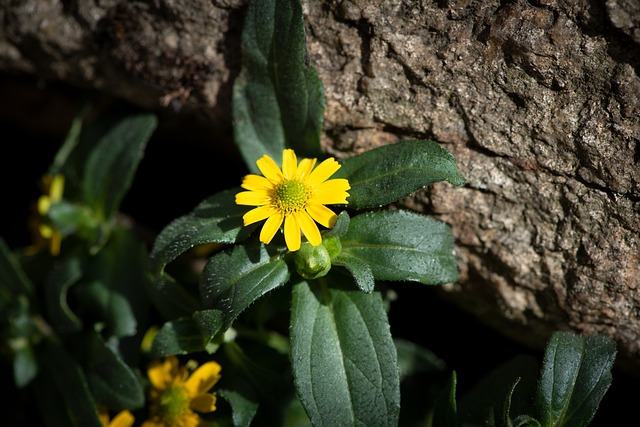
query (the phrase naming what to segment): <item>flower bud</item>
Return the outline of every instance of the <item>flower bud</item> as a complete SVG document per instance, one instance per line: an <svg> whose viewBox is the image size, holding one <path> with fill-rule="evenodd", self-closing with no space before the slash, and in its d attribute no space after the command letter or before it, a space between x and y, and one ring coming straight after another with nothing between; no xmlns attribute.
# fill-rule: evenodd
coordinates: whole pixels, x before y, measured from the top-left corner
<svg viewBox="0 0 640 427"><path fill-rule="evenodd" d="M331 267L331 259L328 249L322 244L317 246L313 246L307 242L304 242L294 256L294 260L296 269L299 274L306 279L314 279L325 276L329 271Z"/></svg>

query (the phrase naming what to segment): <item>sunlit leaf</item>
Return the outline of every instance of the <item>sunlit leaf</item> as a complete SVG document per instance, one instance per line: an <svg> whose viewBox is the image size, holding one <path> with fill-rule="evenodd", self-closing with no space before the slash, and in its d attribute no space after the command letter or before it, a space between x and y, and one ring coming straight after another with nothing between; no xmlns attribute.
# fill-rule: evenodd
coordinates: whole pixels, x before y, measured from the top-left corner
<svg viewBox="0 0 640 427"><path fill-rule="evenodd" d="M454 282L458 279L457 261L454 255L454 240L448 225L430 217L407 211L397 210L364 213L351 218L348 232L341 238L342 252L335 260L335 264L344 265L355 271L354 266L364 263L368 265L376 280L415 281L426 284L440 284Z"/></svg>
<svg viewBox="0 0 640 427"><path fill-rule="evenodd" d="M328 286L326 277L319 280L294 284L291 317L291 358L295 384L298 395L311 421L314 426L360 425L365 426L395 426L398 421L400 401L399 390L399 377L395 347L392 339L382 298L378 292L367 294L357 290L334 289Z"/></svg>
<svg viewBox="0 0 640 427"><path fill-rule="evenodd" d="M407 140L392 144L379 147L341 161L342 166L333 177L348 178L351 187L348 200L349 208L356 209L364 209L384 206L400 199L428 185L442 181L447 181L454 185L460 185L464 183L464 179L459 173L456 161L452 154L435 142L424 140Z"/></svg>
<svg viewBox="0 0 640 427"><path fill-rule="evenodd" d="M234 133L235 140L249 169L253 172L258 172L255 161L265 154L280 162L283 148L293 148L300 156L317 157L322 154L319 140L324 110L324 91L321 82L306 53L303 15L299 1L294 0L250 1L245 18L242 39L242 69L234 84L233 99Z"/></svg>
<svg viewBox="0 0 640 427"><path fill-rule="evenodd" d="M216 194L204 200L191 212L174 220L163 229L155 239L151 253L152 267L153 274L159 274L167 264L186 251L198 245L209 243L233 243L243 240L256 228L255 226L243 227L242 217L248 210L246 206L235 205L235 195L242 189L234 188Z"/></svg>
<svg viewBox="0 0 640 427"><path fill-rule="evenodd" d="M88 123L83 131L81 138L90 142L93 146L86 160L83 176L84 201L92 207L106 219L110 219L118 210L123 199L130 187L139 163L143 156L146 145L157 124L155 115L148 113L120 115L103 114L96 123Z"/></svg>
<svg viewBox="0 0 640 427"><path fill-rule="evenodd" d="M237 246L218 253L209 259L201 276L200 288L202 299L206 307L220 309L224 314L224 329L230 326L237 316L257 299L268 292L286 283L290 276L289 269L281 254L270 253L264 245L246 246Z"/></svg>

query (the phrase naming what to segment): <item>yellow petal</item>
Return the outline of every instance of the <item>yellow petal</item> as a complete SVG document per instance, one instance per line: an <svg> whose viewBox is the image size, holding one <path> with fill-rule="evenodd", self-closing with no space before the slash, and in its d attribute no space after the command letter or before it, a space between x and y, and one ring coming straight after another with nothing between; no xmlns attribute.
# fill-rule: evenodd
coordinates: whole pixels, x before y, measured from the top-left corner
<svg viewBox="0 0 640 427"><path fill-rule="evenodd" d="M322 183L316 187L314 194L310 201L314 203L327 204L346 204L348 203L346 199L349 195L347 191L350 187L348 181L345 179L332 179Z"/></svg>
<svg viewBox="0 0 640 427"><path fill-rule="evenodd" d="M302 179L308 177L313 169L316 163L317 159L313 158L303 158L298 166L297 175L299 179Z"/></svg>
<svg viewBox="0 0 640 427"><path fill-rule="evenodd" d="M153 386L158 389L164 389L169 385L177 374L178 368L178 360L175 356L171 356L162 361L153 361L148 368L148 378Z"/></svg>
<svg viewBox="0 0 640 427"><path fill-rule="evenodd" d="M109 427L131 427L135 420L134 416L127 410L119 412L109 424Z"/></svg>
<svg viewBox="0 0 640 427"><path fill-rule="evenodd" d="M62 238L61 234L55 231L52 232L50 243L50 253L55 256L59 255L61 250L61 242Z"/></svg>
<svg viewBox="0 0 640 427"><path fill-rule="evenodd" d="M309 178L310 182L314 185L318 185L326 180L338 170L341 166L334 158L329 158L325 160L312 171Z"/></svg>
<svg viewBox="0 0 640 427"><path fill-rule="evenodd" d="M235 199L236 204L241 205L260 206L265 205L269 203L269 193L266 191L258 191L246 191L240 192L236 194Z"/></svg>
<svg viewBox="0 0 640 427"><path fill-rule="evenodd" d="M179 424L180 427L204 427L211 426L211 424L202 419L199 415L193 412L190 412L180 417ZM172 427L174 426L169 426L163 423L162 427Z"/></svg>
<svg viewBox="0 0 640 427"><path fill-rule="evenodd" d="M307 239L312 246L319 246L322 242L322 238L319 230L316 224L312 218L305 212L299 212L301 213L294 214L299 224L300 228Z"/></svg>
<svg viewBox="0 0 640 427"><path fill-rule="evenodd" d="M158 389L162 389L166 386L167 382L167 377L163 365L160 361L155 361L150 364L147 373L148 377L151 383L154 387Z"/></svg>
<svg viewBox="0 0 640 427"><path fill-rule="evenodd" d="M263 155L256 163L259 169L265 177L267 179L271 182L275 184L281 182L284 178L282 172L274 160L267 155Z"/></svg>
<svg viewBox="0 0 640 427"><path fill-rule="evenodd" d="M271 182L263 176L254 174L249 174L244 177L242 182L241 187L245 189L254 191L255 190L267 190L273 188L273 186Z"/></svg>
<svg viewBox="0 0 640 427"><path fill-rule="evenodd" d="M193 397L206 393L220 378L220 372L221 368L218 363L212 361L204 364L195 370L187 380L185 386L189 393Z"/></svg>
<svg viewBox="0 0 640 427"><path fill-rule="evenodd" d="M282 172L284 176L288 179L290 179L296 176L297 168L297 158L294 151L290 149L286 149L283 151L282 162Z"/></svg>
<svg viewBox="0 0 640 427"><path fill-rule="evenodd" d="M97 408L98 416L100 421L103 426L108 426L109 422L109 415L108 410L107 408L102 406L103 405L99 405Z"/></svg>
<svg viewBox="0 0 640 427"><path fill-rule="evenodd" d="M52 201L59 201L62 197L63 192L64 188L64 175L60 174L56 174L53 178L50 185L49 192L50 197Z"/></svg>
<svg viewBox="0 0 640 427"><path fill-rule="evenodd" d="M201 394L192 399L190 405L191 409L203 413L207 413L212 412L216 410L216 396L212 394Z"/></svg>
<svg viewBox="0 0 640 427"><path fill-rule="evenodd" d="M260 235L260 241L266 244L270 243L270 242L280 227L284 219L284 215L279 212L274 212L267 220L263 226Z"/></svg>
<svg viewBox="0 0 640 427"><path fill-rule="evenodd" d="M271 216L277 212L270 206L262 206L257 208L256 208L249 211L243 215L243 220L244 226L246 226L265 219Z"/></svg>
<svg viewBox="0 0 640 427"><path fill-rule="evenodd" d="M48 239L52 237L54 233L54 230L48 225L44 224L40 224L39 223L38 228L40 234L43 238Z"/></svg>
<svg viewBox="0 0 640 427"><path fill-rule="evenodd" d="M306 209L307 213L317 222L322 225L328 228L332 228L335 223L337 216L332 210L321 204L314 204L308 203Z"/></svg>
<svg viewBox="0 0 640 427"><path fill-rule="evenodd" d="M51 199L47 196L40 196L38 199L37 206L37 210L40 215L46 215L48 212L50 208L51 204Z"/></svg>
<svg viewBox="0 0 640 427"><path fill-rule="evenodd" d="M296 216L292 215L287 215L284 221L284 231L285 241L287 246L290 251L295 251L299 250L301 244L300 227Z"/></svg>
<svg viewBox="0 0 640 427"><path fill-rule="evenodd" d="M152 325L146 331L141 342L140 347L142 351L146 353L150 352L155 338L159 330L158 326Z"/></svg>

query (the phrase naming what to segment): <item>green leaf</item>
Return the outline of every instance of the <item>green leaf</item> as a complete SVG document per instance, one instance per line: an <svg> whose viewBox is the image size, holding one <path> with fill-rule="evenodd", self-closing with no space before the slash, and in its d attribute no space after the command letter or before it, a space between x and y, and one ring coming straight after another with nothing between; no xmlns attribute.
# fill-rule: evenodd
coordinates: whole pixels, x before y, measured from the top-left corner
<svg viewBox="0 0 640 427"><path fill-rule="evenodd" d="M34 380L40 369L39 363L34 352L33 345L37 344L45 334L50 332L48 326L42 322L41 314L33 314L30 302L23 294L18 296L5 306L0 306L0 335L3 339L3 352L12 362L14 383L19 388L24 388ZM0 296L4 290L0 285Z"/></svg>
<svg viewBox="0 0 640 427"><path fill-rule="evenodd" d="M341 238L348 231L350 223L350 217L346 211L342 211L338 216L333 228L325 233L324 238L332 237L336 237Z"/></svg>
<svg viewBox="0 0 640 427"><path fill-rule="evenodd" d="M375 286L375 277L373 277L373 272L367 263L360 259L346 255L341 257L339 255L332 260L333 265L345 267L353 277L358 287L363 292L372 292ZM341 211L333 228L324 235L324 240L333 237L341 237L345 235L349 229L351 221L346 211Z"/></svg>
<svg viewBox="0 0 640 427"><path fill-rule="evenodd" d="M231 405L233 423L234 427L249 427L257 411L258 405L236 392L228 390L220 390L216 393L223 398Z"/></svg>
<svg viewBox="0 0 640 427"><path fill-rule="evenodd" d="M72 289L73 294L84 313L91 312L91 318L103 321L105 325L104 335L117 337L134 336L139 330L138 324L145 324L150 308L145 288L149 283L148 264L148 257L145 246L131 231L121 228L115 228L106 246L94 256L89 258L84 269L82 281ZM76 312L80 314L80 308Z"/></svg>
<svg viewBox="0 0 640 427"><path fill-rule="evenodd" d="M42 362L43 368L36 381L45 381L46 387L43 391L36 383L37 394L40 405L48 409L43 412L45 420L49 415L54 420L68 419L64 424L57 424L53 421L46 424L51 426L62 425L73 427L103 427L97 415L96 408L96 403L93 398L82 370L78 364L60 344L49 339L41 342L37 350L38 358ZM58 403L55 405L48 405L50 401Z"/></svg>
<svg viewBox="0 0 640 427"><path fill-rule="evenodd" d="M282 423L282 427L309 427L310 421L299 399L293 398L289 403L285 409L284 414L284 419Z"/></svg>
<svg viewBox="0 0 640 427"><path fill-rule="evenodd" d="M156 335L153 342L151 350L151 354L157 357L170 355L187 354L202 351L205 346L205 340L198 324L193 317L185 317L165 322Z"/></svg>
<svg viewBox="0 0 640 427"><path fill-rule="evenodd" d="M325 103L323 86L316 72L309 63L305 44L304 23L301 7L298 0L250 1L245 19L242 37L242 70L234 83L233 98L234 138L248 167L253 173L258 171L254 162L265 154L279 163L284 148L293 148L300 156L315 157L322 154L319 142Z"/></svg>
<svg viewBox="0 0 640 427"><path fill-rule="evenodd" d="M483 376L474 386L458 399L458 409L459 419L462 424L484 425L490 419L495 411L502 409L500 399L504 402L506 398L505 394L509 394L509 405L511 414L521 415L532 412L532 404L538 379L539 365L535 357L528 355L519 355L500 365ZM515 380L519 380L517 389L513 389Z"/></svg>
<svg viewBox="0 0 640 427"><path fill-rule="evenodd" d="M360 290L367 293L371 293L374 289L375 285L375 278L372 270L368 263L364 260L347 254L344 254L333 260L332 264L345 267L353 277L356 284Z"/></svg>
<svg viewBox="0 0 640 427"><path fill-rule="evenodd" d="M512 401L516 387L520 381L519 376L506 391L502 393L493 411L495 423L495 427L540 427L539 422L534 418L528 415L520 415L512 419L511 415L512 411Z"/></svg>
<svg viewBox="0 0 640 427"><path fill-rule="evenodd" d="M157 274L161 273L167 264L189 249L201 244L212 243L233 243L243 240L255 229L257 225L243 227L242 217L248 210L246 206L240 206L235 204L235 196L241 189L237 188L218 193L204 200L190 213L174 220L161 231L155 240L150 257L152 261L152 273Z"/></svg>
<svg viewBox="0 0 640 427"><path fill-rule="evenodd" d="M153 283L148 285L147 289L148 297L164 319L176 319L181 317L190 316L193 312L202 308L199 299L183 288L171 275L164 273L159 276L153 276Z"/></svg>
<svg viewBox="0 0 640 427"><path fill-rule="evenodd" d="M35 378L32 389L34 393L34 402L36 406L31 407L39 413L41 418L43 427L58 427L62 426L77 427L82 427L71 419L72 414L68 410L63 397L59 391L57 385L49 372L45 370Z"/></svg>
<svg viewBox="0 0 640 427"><path fill-rule="evenodd" d="M611 370L616 356L615 342L609 338L602 336L583 337L562 331L553 334L546 348L536 400L539 412L538 417L543 427L583 427L588 425L596 412L602 398L610 386L612 378Z"/></svg>
<svg viewBox="0 0 640 427"><path fill-rule="evenodd" d="M207 345L216 337L221 330L223 325L223 315L221 311L213 309L196 311L189 317L184 317L163 323L163 325L156 335L152 345L151 352L155 357L162 356L184 354L199 352L207 349Z"/></svg>
<svg viewBox="0 0 640 427"><path fill-rule="evenodd" d="M493 410L494 414L494 418L496 427L514 427L511 418L511 401L514 391L520 380L520 378L516 378L516 379L506 392L502 394L501 399L496 402L497 403Z"/></svg>
<svg viewBox="0 0 640 427"><path fill-rule="evenodd" d="M397 350L399 371L401 380L405 377L419 373L440 373L444 372L446 365L444 361L439 358L431 351L405 339L395 338L394 342Z"/></svg>
<svg viewBox="0 0 640 427"><path fill-rule="evenodd" d="M333 262L352 268L358 263L367 263L376 280L416 281L425 284L440 284L458 281L458 271L454 251L454 240L448 225L427 216L401 210L364 213L351 218L348 232L341 238L342 252Z"/></svg>
<svg viewBox="0 0 640 427"><path fill-rule="evenodd" d="M220 309L224 314L224 322L223 331L228 328L239 314L261 296L289 281L290 273L288 267L281 254L271 254L263 244L253 246L236 246L218 253L209 259L201 275L200 288L201 297L205 306Z"/></svg>
<svg viewBox="0 0 640 427"><path fill-rule="evenodd" d="M199 328L201 333L205 340L205 347L209 343L221 332L224 325L223 318L224 320L224 315L220 310L214 309L209 309L205 310L200 310L193 313L193 318Z"/></svg>
<svg viewBox="0 0 640 427"><path fill-rule="evenodd" d="M541 427L539 421L534 418L530 416L526 415L522 415L517 417L512 421L512 423L513 427Z"/></svg>
<svg viewBox="0 0 640 427"><path fill-rule="evenodd" d="M73 312L68 303L67 298L68 292L70 287L78 282L82 276L82 260L77 257L72 258L63 259L53 265L52 269L46 280L44 288L45 302L46 313L51 323L58 333L67 333L78 331L82 328L82 320L77 314Z"/></svg>
<svg viewBox="0 0 640 427"><path fill-rule="evenodd" d="M86 205L81 205L74 203L70 203L63 200L52 204L47 214L52 223L54 228L64 237L75 233L90 242L102 243L105 238L105 234L99 223L96 219L92 210L88 209Z"/></svg>
<svg viewBox="0 0 640 427"><path fill-rule="evenodd" d="M438 358L435 354L413 342L398 338L394 338L398 356L398 365L400 374L402 398L399 425L404 426L428 426L432 413L435 400L443 386L449 381L450 373L444 361Z"/></svg>
<svg viewBox="0 0 640 427"><path fill-rule="evenodd" d="M15 383L18 388L22 388L29 384L37 375L39 368L32 346L26 343L25 345L15 351L13 363L13 375Z"/></svg>
<svg viewBox="0 0 640 427"><path fill-rule="evenodd" d="M87 116L91 110L91 106L89 103L85 103L77 112L71 124L64 141L55 156L51 169L52 174L58 173L65 165L79 143L83 125Z"/></svg>
<svg viewBox="0 0 640 427"><path fill-rule="evenodd" d="M393 342L383 301L380 294L330 288L326 277L310 283L303 282L293 285L291 321L291 356L295 387L298 395L311 421L314 426L360 425L367 426L395 426L398 422L400 401L399 378L395 346Z"/></svg>
<svg viewBox="0 0 640 427"><path fill-rule="evenodd" d="M442 181L447 181L454 185L460 185L464 183L464 179L459 173L455 158L445 149L435 142L426 140L406 140L394 144L382 146L365 152L361 154L341 161L342 166L332 178L348 178L351 187L348 200L349 208L358 210L383 206L407 196L428 185Z"/></svg>
<svg viewBox="0 0 640 427"><path fill-rule="evenodd" d="M141 113L143 114L117 115L103 114L95 125L91 124L82 137L92 142L94 146L87 159L83 176L84 200L91 206L105 219L111 219L117 212L124 196L129 189L147 143L157 124L157 119L153 114Z"/></svg>
<svg viewBox="0 0 640 427"><path fill-rule="evenodd" d="M456 397L456 385L457 383L456 372L454 371L445 387L436 398L431 425L435 427L457 427L459 424L457 416Z"/></svg>
<svg viewBox="0 0 640 427"><path fill-rule="evenodd" d="M84 361L83 365L88 384L96 401L114 410L119 411L125 409L136 409L142 407L145 401L144 389L134 371L122 360L120 356L107 346L98 334L91 332L86 338L80 341L83 345L82 352Z"/></svg>
<svg viewBox="0 0 640 427"><path fill-rule="evenodd" d="M29 296L33 294L34 290L33 285L2 237L0 237L0 283L2 283L2 287L7 288L14 297L23 294Z"/></svg>
<svg viewBox="0 0 640 427"><path fill-rule="evenodd" d="M265 405L272 405L278 408L282 403L282 399L292 395L290 376L287 360L266 346L238 338L233 341L227 341L220 347L226 361L223 376L238 389L246 390L258 401ZM273 407L261 412L261 424L273 415ZM274 423L264 425L280 425Z"/></svg>

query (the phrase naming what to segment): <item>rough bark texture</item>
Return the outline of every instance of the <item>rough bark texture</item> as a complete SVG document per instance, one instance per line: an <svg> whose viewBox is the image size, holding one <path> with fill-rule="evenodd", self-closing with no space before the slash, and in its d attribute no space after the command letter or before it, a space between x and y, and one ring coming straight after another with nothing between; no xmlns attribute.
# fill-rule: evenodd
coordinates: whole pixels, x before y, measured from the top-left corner
<svg viewBox="0 0 640 427"><path fill-rule="evenodd" d="M405 138L426 138L441 142L455 155L468 184L456 188L441 183L401 202L404 206L434 214L451 225L457 239L462 281L443 287L443 295L520 342L541 348L555 329L608 335L618 341L618 362L631 372L640 373L640 8L634 0L518 0L508 1L466 0L304 1L310 56L325 85L327 101L323 144L332 155L343 157ZM246 0L204 0L140 2L104 0L64 2L53 0L5 0L0 15L0 70L24 73L110 93L148 109L204 112L211 127L230 136L230 89L239 66L239 37Z"/></svg>

